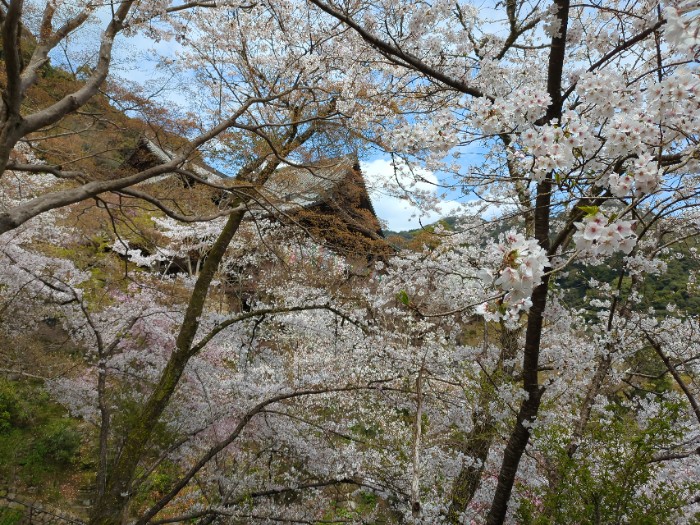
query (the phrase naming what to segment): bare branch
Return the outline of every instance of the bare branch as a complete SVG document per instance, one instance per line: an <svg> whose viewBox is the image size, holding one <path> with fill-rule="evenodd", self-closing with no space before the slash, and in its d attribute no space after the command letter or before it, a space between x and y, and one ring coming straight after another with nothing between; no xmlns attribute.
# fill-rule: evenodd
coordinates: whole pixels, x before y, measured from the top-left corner
<svg viewBox="0 0 700 525"><path fill-rule="evenodd" d="M11 117L19 117L20 106L22 101L20 80L21 68L21 51L19 47L19 41L21 30L21 18L24 0L14 0L10 5L6 13L2 29L3 55L7 77L7 83L6 94L3 98L3 111L2 120L6 121Z"/></svg>
<svg viewBox="0 0 700 525"><path fill-rule="evenodd" d="M208 215L184 215L168 207L160 200L144 192L130 188L125 188L114 193L139 199L147 202L155 206L169 217L179 221L187 223L206 222L219 218L224 217L236 212L245 211L246 207L242 205L226 209L216 213ZM231 191L235 191L233 188Z"/></svg>
<svg viewBox="0 0 700 525"><path fill-rule="evenodd" d="M168 162L128 176L112 180L88 182L78 187L49 193L35 198L0 213L0 235L6 232L16 228L28 220L44 212L79 202L96 196L102 193L121 190L152 178L177 170L190 156L196 149L228 128L234 126L237 120L253 105L269 102L287 94L289 90L281 93L262 98L251 98L241 105L238 111L232 116L190 142L181 152Z"/></svg>
<svg viewBox="0 0 700 525"><path fill-rule="evenodd" d="M321 0L310 0L314 5L347 25L357 32L362 38L385 56L399 65L413 69L463 93L479 98L485 96L481 91L431 66L412 54L405 51L396 45L388 42L371 33L358 23L348 14Z"/></svg>
<svg viewBox="0 0 700 525"><path fill-rule="evenodd" d="M644 330L642 330L646 338L666 367L673 378L688 400L699 423L700 421L700 405L694 395L690 390L685 382L667 355L664 353L660 343Z"/></svg>
<svg viewBox="0 0 700 525"><path fill-rule="evenodd" d="M81 107L95 95L106 78L109 72L113 44L116 36L123 27L123 23L133 4L134 0L128 0L122 2L102 35L98 61L93 73L83 86L77 91L66 96L52 105L26 117L21 123L20 128L22 135L36 131L61 119L66 115ZM71 27L64 26L64 30L68 32L72 31ZM79 17L75 18L75 23L79 23ZM86 18L89 13L85 13Z"/></svg>

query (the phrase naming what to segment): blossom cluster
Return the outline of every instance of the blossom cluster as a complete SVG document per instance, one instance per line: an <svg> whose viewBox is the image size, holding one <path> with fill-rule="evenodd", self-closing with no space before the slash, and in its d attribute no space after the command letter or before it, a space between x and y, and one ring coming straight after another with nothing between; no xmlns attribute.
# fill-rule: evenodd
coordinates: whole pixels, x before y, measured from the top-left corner
<svg viewBox="0 0 700 525"><path fill-rule="evenodd" d="M529 126L546 114L546 109L551 103L551 96L543 89L538 89L531 87L518 89L506 96L497 97L492 101L485 99L476 99L469 102L469 106L473 113L474 125L487 134L494 134L511 131L515 126Z"/></svg>
<svg viewBox="0 0 700 525"><path fill-rule="evenodd" d="M111 245L111 250L115 253L125 256L129 261L134 263L138 266L143 267L152 267L156 263L162 261L167 260L168 256L173 255L168 251L167 255L163 250L154 254L149 255L145 255L140 248L130 248L128 240L118 239Z"/></svg>
<svg viewBox="0 0 700 525"><path fill-rule="evenodd" d="M502 254L502 261L498 276L494 278L491 272L485 269L481 273L482 280L488 285L493 285L505 294L497 309L486 303L477 308L477 313L483 315L487 320L512 319L518 312L528 310L532 305L530 298L533 291L541 282L549 261L546 253L535 239L529 239L511 229L502 239L497 248Z"/></svg>
<svg viewBox="0 0 700 525"><path fill-rule="evenodd" d="M621 175L614 173L609 176L609 184L612 194L618 197L625 197L629 195L634 185L636 195L642 195L652 193L658 187L662 172L658 167L657 164L650 155L640 155L634 162L634 168Z"/></svg>
<svg viewBox="0 0 700 525"><path fill-rule="evenodd" d="M543 180L547 174L553 170L559 170L568 171L573 167L576 161L576 156L594 148L597 144L590 144L589 130L585 124L574 114L570 112L564 115L562 119L563 127L556 125L547 125L530 129L521 134L521 142L524 152L534 157L531 172L532 178L538 182Z"/></svg>
<svg viewBox="0 0 700 525"><path fill-rule="evenodd" d="M619 250L626 254L630 253L636 244L637 238L633 230L633 222L621 220L610 220L601 212L585 217L582 222L575 223L578 229L573 238L577 249L585 255L610 255Z"/></svg>
<svg viewBox="0 0 700 525"><path fill-rule="evenodd" d="M669 6L664 9L664 16L667 22L664 31L667 40L674 45L678 47L680 52L686 52L691 56L700 44L700 9L698 9L697 3L691 0L680 1L676 6Z"/></svg>

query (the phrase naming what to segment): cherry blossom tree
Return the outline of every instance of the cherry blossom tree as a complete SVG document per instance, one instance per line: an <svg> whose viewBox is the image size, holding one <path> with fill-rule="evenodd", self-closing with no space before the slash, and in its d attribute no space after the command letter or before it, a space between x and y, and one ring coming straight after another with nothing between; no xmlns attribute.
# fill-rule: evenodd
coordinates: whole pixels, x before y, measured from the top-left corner
<svg viewBox="0 0 700 525"><path fill-rule="evenodd" d="M181 203L171 204L178 195L156 196L135 185L178 171L200 183L213 183L191 172L192 161L219 156L229 167L227 175L234 177L239 169L249 175L268 161L282 160L315 134L319 123L343 136L343 105L353 93L342 93L342 81L367 86L369 72L341 71L337 66L318 58L317 41L335 39L334 29L316 28L291 6L284 16L308 27L309 41L287 34L275 9L232 2L122 2L117 6L62 2L13 2L2 9L3 52L6 81L4 85L0 167L26 179L48 172L63 184L42 195L3 204L0 214L0 233L8 232L41 213L113 192L145 200L180 220L202 220L226 213L219 209L191 210ZM159 63L186 94L189 106L183 109L168 100L160 102L171 106L167 127L156 122L139 126L150 133L155 133L169 156L159 165L133 171L109 163L108 169L81 168L83 159L100 153L81 151L71 157L71 148L59 143L53 158L41 152L43 142L85 133L94 135L93 124L69 120L77 115L88 118L86 107L108 90L117 104L133 112L150 104L157 95L125 93L119 77L110 77L115 45L128 45L130 36L154 44L164 40L171 41L178 55L157 56ZM57 56L62 49L74 75L56 87L49 58ZM41 162L29 163L12 149L20 142L34 147ZM102 24L93 62L75 63L86 48L95 47L94 31ZM132 68L138 68L139 54L124 56ZM314 139L316 146L331 143L319 136ZM234 191L222 182L219 191ZM120 62L118 70L130 67ZM360 122L354 129L361 130L364 124Z"/></svg>
<svg viewBox="0 0 700 525"><path fill-rule="evenodd" d="M340 256L321 260L303 232L270 224L244 225L226 249L201 316L194 349L161 415L150 420L150 443L141 449L138 472L119 505L137 512L142 523L183 519L268 521L325 519L336 511L358 523L372 518L432 522L456 513L453 483L462 482L469 497L457 519L481 521L490 505L505 444L523 396L517 354L523 338L518 319L524 304L492 309L480 308L520 291L496 276L537 269L541 251L516 232L493 233L479 217L463 223L461 232L436 231L439 243L379 264L372 278L350 277ZM659 522L677 523L693 514L694 479L685 474L695 468L698 421L695 412L696 319L683 313L660 321L656 311L650 314L642 277L646 273L664 274L666 263L655 252L687 241L694 214L663 221L649 213L644 224L663 223L663 231L635 229L640 241L620 269L632 277L595 284L584 310L568 307L565 295L555 294L548 305L539 373L545 378L548 394L534 426L531 446L516 478L511 519L583 519L597 512L603 519L652 513ZM56 226L57 212L40 216L46 227L22 227L3 247L3 256L18 263L5 265L8 308L25 312L8 326L27 331L41 311L58 317L85 353L86 366L49 382L49 390L77 416L94 424L99 448L98 486L108 486L115 454L129 443L142 410L171 359L190 294L201 278L182 274L173 278L137 270L154 261L133 250L124 254L133 262L126 282L117 274L108 291L66 259L42 253L54 243L70 245L77 231ZM246 277L257 282L257 293L248 299L249 312L229 311L225 288L226 272L248 272L266 266L268 271ZM134 508L133 496L148 491L154 473L167 466L177 470L148 508ZM160 222L175 251L187 230L200 231L199 225L179 227ZM672 380L679 388L654 387L654 395L642 395L652 374ZM638 358L650 349L661 356L655 368ZM357 507L362 494L374 494L384 503ZM586 261L596 269L607 256L598 254ZM266 249L249 250L258 239ZM616 402L615 390L630 397Z"/></svg>
<svg viewBox="0 0 700 525"><path fill-rule="evenodd" d="M21 156L11 161L11 152L20 141L26 141L40 131L55 128L69 116L84 107L102 89L110 72L115 42L122 33L137 31L151 26L170 14L186 12L195 7L207 7L206 3L197 2L173 5L167 2L150 5L140 2L125 2L107 8L88 2L69 3L63 2L29 2L20 1L7 3L1 11L4 71L2 114L0 118L2 141L0 148L0 167L3 172L9 167L24 177L30 177L35 173L51 173L60 180L74 180L74 187L57 189L49 195L38 196L29 201L22 201L2 210L2 232L8 231L40 213L94 196L104 191L125 187L146 179L151 175L118 182L112 181L105 188L96 182L93 174L63 168L61 165L47 165L42 168L22 162ZM32 89L44 84L51 53L61 48L68 49L81 32L94 23L97 18L103 21L103 27L100 31L94 61L82 65L89 73L84 80L63 95L37 106L34 101L30 104ZM207 137L202 140L172 164L171 169L177 166Z"/></svg>
<svg viewBox="0 0 700 525"><path fill-rule="evenodd" d="M3 224L8 259L30 277L17 281L37 283L40 290L53 290L73 311L70 318L83 319L70 325L76 341L94 351L96 389L90 399L99 412L99 465L97 479L97 500L91 513L92 523L119 523L130 505L138 469L153 442L157 423L163 419L188 365L210 340L230 323L222 322L200 341L196 341L210 288L229 246L240 227L249 205L259 200L254 190L284 161L290 163L320 156L310 147L326 133L340 133L343 116L335 107L345 99L327 82L322 60L315 60L311 67L304 61L315 56L316 38L285 36L283 23L269 6L218 6L212 3L142 5L134 2L121 3L103 35L98 67L79 90L35 115L22 116L21 105L28 88L40 80L39 70L47 61L48 52L97 11L90 3L72 14L75 5L66 5L69 24L54 33L53 24L57 5L49 2L43 10L39 43L27 68L20 63L21 43L18 34L32 24L23 15L23 3L17 1L8 8L4 21L5 53L15 53L7 59L9 99L5 164L13 146L24 136L54 123L86 103L104 81L109 69L111 47L117 33L125 28L153 30L156 37L177 35L183 45L183 68L204 76L217 74L196 96L207 102L214 91L217 103L199 113L196 136L161 165L109 180L91 180L91 174L65 172L62 168L39 163L10 163L3 177L7 187ZM155 296L139 299L138 290L126 290L126 296L114 296L126 309L92 304L77 287L78 283L57 274L42 272L42 263L23 265L10 248L24 246L23 235L36 238L32 226L23 227L28 219L109 192L145 201L167 215L190 221L220 219L206 226L213 230L203 262L180 313L164 308L147 308L146 303L159 302ZM239 171L232 183L212 184L223 193L222 208L202 216L173 209L150 191L134 185L157 176L183 170L183 163L202 145L218 137L218 150L233 145L239 153L233 167ZM110 386L109 368L114 360L122 360L122 370L136 366L151 373L147 386L139 385L135 413L114 446L108 390ZM144 362L129 352L129 343L141 336L149 349L159 349ZM278 392L271 400L253 405L249 414L243 413L239 433L253 415L269 404L298 394ZM113 221L120 205L101 197L97 200ZM282 308L289 311L330 308L325 302ZM243 315L240 321L277 312L274 307ZM297 388L302 396L325 392L329 387ZM207 47L221 44L227 39L220 55L203 52ZM295 12L300 24L310 24L299 11ZM46 172L57 179L53 184L45 180ZM197 17L187 18L189 9L196 9ZM181 33L188 22L192 25L188 34ZM184 174L206 183L187 170ZM124 242L120 244L125 254L130 254ZM216 7L213 17L203 14Z"/></svg>
<svg viewBox="0 0 700 525"><path fill-rule="evenodd" d="M490 202L504 203L523 219L525 234L536 240L539 250L514 233L499 269L482 276L502 294L479 309L489 319L503 319L513 328L524 322L524 341L518 343L523 397L502 457L486 523L504 522L521 462L539 417L546 386L540 380L544 322L554 273L563 269L572 258L589 255L601 261L615 252L632 253L637 239L632 220L669 205L668 215L696 204L698 81L693 64L698 52L698 11L692 4L643 2L625 6L574 5L564 0L547 5L525 2L505 2L479 9L472 5L435 2L417 4L364 2L340 3L311 0L310 4L344 24L368 45L388 74L413 75L416 98L424 102L424 111L385 141L394 152L425 157L433 168L451 169L439 159L447 148L479 143L489 152L483 166L470 166L456 173L459 185ZM464 511L474 492L457 482L453 498L453 522ZM404 300L410 307L412 297L404 292Z"/></svg>
<svg viewBox="0 0 700 525"><path fill-rule="evenodd" d="M50 382L52 395L97 429L98 465L92 523L212 521L312 522L342 518L359 524L377 518L403 523L536 523L633 522L649 516L661 523L691 522L698 509L696 478L700 421L697 385L698 341L696 312L677 304L656 304L651 283L667 274L674 260L697 261L698 10L691 2L574 5L562 0L547 4L509 1L479 9L468 3L311 2L273 2L204 11L174 32L185 47L184 55L207 87L198 124L202 132L165 165L125 177L65 189L57 185L56 170L43 166L5 172L2 188L12 210L31 210L2 236L3 311L19 310L14 329L37 320L39 312L60 311L65 328L85 353L82 373ZM245 223L247 208L266 205L253 190L281 163L303 164L340 137L358 139L358 132L395 155L451 175L448 183L491 204L464 218L454 232L437 227L423 249L405 252L355 273L339 255L322 259L309 237L263 222ZM207 143L238 170L237 184L219 184L229 199L202 224L185 226L160 217L150 222L159 250L147 253L115 227L109 250L129 270L95 295L86 291L98 286L79 265L51 253L50 245L70 243L77 230L66 227L75 208L56 209L110 191L147 202L172 219L197 223L199 210L182 213L136 183L180 168L193 150ZM157 271L159 259L194 250L202 254L188 274L168 278ZM176 472L157 498L139 509L137 498L166 464ZM232 308L226 285L233 279L256 283L255 292ZM484 155L482 165L460 166L445 157L476 144ZM130 210L102 195L99 208L76 213L106 213L114 225ZM566 286L567 272L587 276L587 291L577 304ZM375 503L357 508L363 494L373 495ZM180 14L194 3L165 7ZM138 20L164 14L161 5ZM693 272L685 284L696 290Z"/></svg>

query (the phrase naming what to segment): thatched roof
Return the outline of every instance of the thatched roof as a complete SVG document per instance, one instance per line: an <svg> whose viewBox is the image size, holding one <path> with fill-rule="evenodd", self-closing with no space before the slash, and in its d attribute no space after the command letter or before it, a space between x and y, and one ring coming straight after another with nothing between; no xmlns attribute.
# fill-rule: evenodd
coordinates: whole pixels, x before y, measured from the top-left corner
<svg viewBox="0 0 700 525"><path fill-rule="evenodd" d="M277 211L304 217L307 224L313 227L315 222L319 224L330 224L332 215L338 217L344 228L351 232L356 232L372 238L383 237L380 224L368 193L357 159L349 156L323 160L311 165L282 167L273 172L259 191L263 199Z"/></svg>
<svg viewBox="0 0 700 525"><path fill-rule="evenodd" d="M325 238L338 247L350 248L359 242L364 243L359 237L383 244L382 230L371 201L357 159L351 156L347 156L298 166L287 165L274 171L257 191L256 204L251 206L251 220L263 216L276 217L283 221L290 219L304 224L306 228ZM150 139L142 136L134 151L124 164L133 169L146 169L172 160L174 153ZM201 162L193 161L186 164L185 169L200 179L219 185L228 178L216 169ZM150 180L149 183L162 181L174 176L184 178L182 174L167 174ZM383 247L359 248L360 253L383 251Z"/></svg>
<svg viewBox="0 0 700 525"><path fill-rule="evenodd" d="M347 176L348 171L353 169L353 161L347 157L329 160L314 166L305 166L295 167L289 166L280 168L273 172L263 186L261 192L268 198L274 202L287 203L292 206L308 207L321 202L330 195Z"/></svg>
<svg viewBox="0 0 700 525"><path fill-rule="evenodd" d="M149 138L141 136L134 150L124 163L124 165L139 169L146 169L159 164L169 162L174 158L175 154L164 146ZM201 162L191 161L186 164L184 168L203 180L210 182L216 182L227 178L226 176L214 168ZM148 183L158 182L175 174L168 174L145 181Z"/></svg>

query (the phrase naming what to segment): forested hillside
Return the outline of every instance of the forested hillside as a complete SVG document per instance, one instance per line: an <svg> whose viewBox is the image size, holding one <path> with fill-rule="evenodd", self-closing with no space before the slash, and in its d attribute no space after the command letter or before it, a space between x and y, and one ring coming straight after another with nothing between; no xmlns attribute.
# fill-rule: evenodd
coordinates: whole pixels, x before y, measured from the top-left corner
<svg viewBox="0 0 700 525"><path fill-rule="evenodd" d="M697 292L695 277L697 269L694 254L698 247L695 239L669 245L661 254L659 262L665 269L662 275L635 285L639 286L645 298L645 304L663 316L674 313L666 310L667 305L675 306L683 311L694 312L700 311L700 297ZM597 282L612 286L619 277L620 269L624 264L622 256L618 255L604 264L597 265L573 264L557 276L557 283L564 292L564 300L568 306L577 309L585 307L587 297L593 297ZM384 231L387 241L398 249L420 249L424 246L439 243L439 236L432 235L438 225L445 229L449 233L459 229L459 217L447 217L437 223L417 229L402 232ZM632 286L632 279L628 276L623 276L623 287L628 294ZM506 229L517 226L517 221L503 221ZM665 225L661 223L656 233L663 231Z"/></svg>
<svg viewBox="0 0 700 525"><path fill-rule="evenodd" d="M700 524L699 260L700 9L691 1L574 4L566 0L491 3L335 1L189 2L48 2L14 0L0 4L0 525L39 523L107 525L236 524ZM392 161L381 190L431 211L442 198L425 188L427 174L470 201L463 214L410 232L381 231L359 160L383 155ZM136 81L147 62L159 82Z"/></svg>

